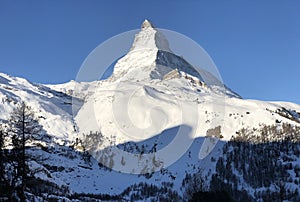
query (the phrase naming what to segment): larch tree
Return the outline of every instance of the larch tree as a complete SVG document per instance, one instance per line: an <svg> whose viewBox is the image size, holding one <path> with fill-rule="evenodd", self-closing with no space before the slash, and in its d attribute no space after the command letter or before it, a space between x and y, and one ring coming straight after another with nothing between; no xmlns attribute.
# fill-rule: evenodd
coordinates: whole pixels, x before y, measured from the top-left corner
<svg viewBox="0 0 300 202"><path fill-rule="evenodd" d="M20 186L16 188L17 192L20 197L21 201L25 201L25 196L26 180L28 172L27 166L26 164L28 157L26 153L26 148L32 140L36 139L39 135L42 129L42 128L35 116L32 108L26 105L25 102L21 102L12 112L8 121L8 135L11 137L15 160L17 164L16 173L19 180L20 178Z"/></svg>

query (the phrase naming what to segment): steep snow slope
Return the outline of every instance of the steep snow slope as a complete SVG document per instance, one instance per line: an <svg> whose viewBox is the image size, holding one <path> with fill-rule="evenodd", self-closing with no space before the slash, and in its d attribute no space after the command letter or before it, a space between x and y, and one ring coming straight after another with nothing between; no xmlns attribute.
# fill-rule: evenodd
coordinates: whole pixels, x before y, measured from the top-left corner
<svg viewBox="0 0 300 202"><path fill-rule="evenodd" d="M13 107L15 107L17 103L21 101L25 101L32 108L39 120L43 127L46 133L52 136L59 141L63 141L67 142L71 141L76 136L74 130L74 124L72 115L72 97L60 92L52 90L44 85L40 85L31 83L24 79L20 78L12 77L2 73L0 73L0 98L1 102L0 109L0 119L7 120L10 112L11 112ZM81 102L77 99L73 99L75 103L76 101Z"/></svg>

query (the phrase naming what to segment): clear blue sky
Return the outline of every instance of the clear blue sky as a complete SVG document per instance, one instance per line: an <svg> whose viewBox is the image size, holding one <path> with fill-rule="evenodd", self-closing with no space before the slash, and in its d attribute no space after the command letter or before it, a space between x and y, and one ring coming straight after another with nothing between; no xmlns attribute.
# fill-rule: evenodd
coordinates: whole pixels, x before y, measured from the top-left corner
<svg viewBox="0 0 300 202"><path fill-rule="evenodd" d="M36 0L20 1L0 0L0 72L4 72L14 76L24 77L33 82L42 83L61 83L74 79L83 61L90 52L102 42L117 34L130 30L139 28L145 18L149 19L158 27L173 30L188 36L200 44L210 55L216 64L226 84L245 98L268 100L282 100L300 103L300 1L295 0L235 1L203 1L189 0L185 1L159 0L118 0L79 1L75 0Z"/></svg>

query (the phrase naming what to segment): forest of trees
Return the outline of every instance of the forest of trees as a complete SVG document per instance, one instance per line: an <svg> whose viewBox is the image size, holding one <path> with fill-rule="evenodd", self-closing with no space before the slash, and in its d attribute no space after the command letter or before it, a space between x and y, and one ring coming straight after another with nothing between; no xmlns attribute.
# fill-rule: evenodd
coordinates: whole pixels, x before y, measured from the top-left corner
<svg viewBox="0 0 300 202"><path fill-rule="evenodd" d="M300 128L289 124L283 123L280 127L275 125L272 126L262 125L260 129L243 129L237 132L236 136L224 146L222 155L217 162L216 169L216 173L212 177L210 190L214 191L226 191L231 197L237 201L290 201L300 201L299 187L300 181L300 168L299 164L300 150Z"/></svg>

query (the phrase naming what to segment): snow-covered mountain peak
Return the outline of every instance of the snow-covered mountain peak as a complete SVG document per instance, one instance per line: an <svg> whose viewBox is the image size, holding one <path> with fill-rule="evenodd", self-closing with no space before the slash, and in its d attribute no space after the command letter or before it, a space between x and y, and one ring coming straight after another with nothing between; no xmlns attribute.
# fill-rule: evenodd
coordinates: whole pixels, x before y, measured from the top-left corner
<svg viewBox="0 0 300 202"><path fill-rule="evenodd" d="M140 33L136 34L132 47L130 51L133 52L133 51L158 50L162 50L171 52L170 47L169 49L169 44L165 36L158 29L154 28L154 27L150 21L146 20L142 23Z"/></svg>
<svg viewBox="0 0 300 202"><path fill-rule="evenodd" d="M145 20L142 24L141 29L135 36L132 46L129 52L116 63L113 74L110 80L120 80L118 79L127 80L150 80L157 79L162 80L168 75L174 73L179 76L181 76L181 72L188 75L192 76L203 82L205 81L200 74L205 73L201 71L200 72L180 56L175 53L170 49L168 40L161 29L154 28L151 22Z"/></svg>
<svg viewBox="0 0 300 202"><path fill-rule="evenodd" d="M142 24L141 29L151 28L155 28L154 27L151 22L146 19L145 19L143 23Z"/></svg>

